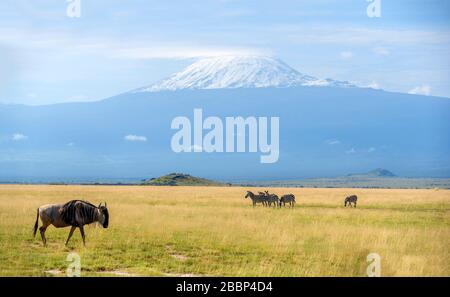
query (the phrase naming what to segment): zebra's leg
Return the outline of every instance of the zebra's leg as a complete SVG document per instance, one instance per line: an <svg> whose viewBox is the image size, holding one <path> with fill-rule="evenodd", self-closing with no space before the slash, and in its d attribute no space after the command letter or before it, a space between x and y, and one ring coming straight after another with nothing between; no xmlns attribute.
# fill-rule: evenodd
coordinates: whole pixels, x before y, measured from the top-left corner
<svg viewBox="0 0 450 297"><path fill-rule="evenodd" d="M67 239L65 245L67 246L68 243L73 234L74 230L75 232L76 227L74 226L72 226Z"/></svg>
<svg viewBox="0 0 450 297"><path fill-rule="evenodd" d="M80 231L80 232L82 236L83 241L83 245L86 246L85 243L85 238L84 227L82 226L79 227Z"/></svg>

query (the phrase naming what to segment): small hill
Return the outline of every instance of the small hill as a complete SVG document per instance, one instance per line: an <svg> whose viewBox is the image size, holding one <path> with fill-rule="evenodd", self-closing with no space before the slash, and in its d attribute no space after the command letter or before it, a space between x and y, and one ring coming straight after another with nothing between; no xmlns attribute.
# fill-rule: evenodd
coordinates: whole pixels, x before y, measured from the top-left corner
<svg viewBox="0 0 450 297"><path fill-rule="evenodd" d="M384 178L395 177L397 176L390 171L386 169L378 168L371 171L364 173L354 174L350 174L347 176L352 177L361 177L380 178Z"/></svg>
<svg viewBox="0 0 450 297"><path fill-rule="evenodd" d="M170 173L172 174L165 175L157 178L153 178L143 182L142 185L163 186L225 186L226 184L207 179L192 176L188 174L178 173Z"/></svg>

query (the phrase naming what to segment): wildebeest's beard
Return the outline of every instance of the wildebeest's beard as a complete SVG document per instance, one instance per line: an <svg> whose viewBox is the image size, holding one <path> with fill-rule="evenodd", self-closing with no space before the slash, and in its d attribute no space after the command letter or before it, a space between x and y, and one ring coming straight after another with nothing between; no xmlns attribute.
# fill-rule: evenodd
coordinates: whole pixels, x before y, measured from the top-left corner
<svg viewBox="0 0 450 297"><path fill-rule="evenodd" d="M104 217L103 226L105 228L107 228L109 223L109 213L107 208L103 208L102 211Z"/></svg>

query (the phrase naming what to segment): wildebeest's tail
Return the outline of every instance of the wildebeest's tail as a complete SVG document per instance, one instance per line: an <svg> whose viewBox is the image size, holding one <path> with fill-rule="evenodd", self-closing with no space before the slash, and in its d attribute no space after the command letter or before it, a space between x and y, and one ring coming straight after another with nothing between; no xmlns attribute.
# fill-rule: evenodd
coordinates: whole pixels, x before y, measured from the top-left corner
<svg viewBox="0 0 450 297"><path fill-rule="evenodd" d="M37 212L36 221L34 226L33 235L34 236L36 235L38 227L39 213L39 209L38 207Z"/></svg>

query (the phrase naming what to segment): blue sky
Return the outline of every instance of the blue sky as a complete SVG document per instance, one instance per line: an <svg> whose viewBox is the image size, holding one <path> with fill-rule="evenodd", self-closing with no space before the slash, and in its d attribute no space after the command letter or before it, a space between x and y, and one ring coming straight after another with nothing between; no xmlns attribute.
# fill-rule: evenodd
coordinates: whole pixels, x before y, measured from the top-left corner
<svg viewBox="0 0 450 297"><path fill-rule="evenodd" d="M381 18L369 18L366 14L367 0L255 1L219 0L213 1L81 0L81 18L70 18L66 16L67 0L2 0L0 6L0 103L44 104L62 102L98 100L155 82L186 66L199 57L235 54L255 54L276 56L301 72L323 78L328 77L400 92L411 92L450 97L450 2L443 0L381 0Z"/></svg>

